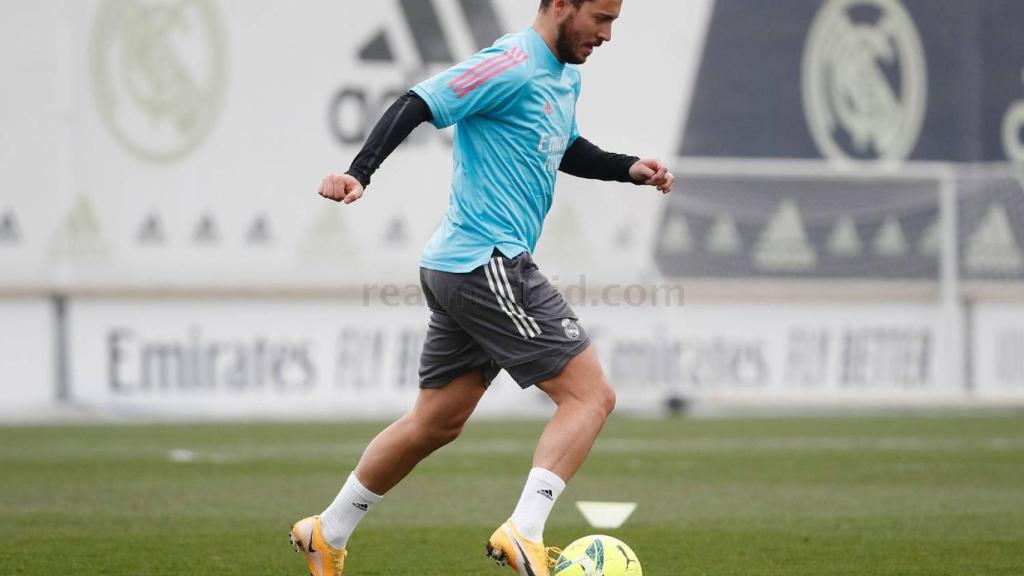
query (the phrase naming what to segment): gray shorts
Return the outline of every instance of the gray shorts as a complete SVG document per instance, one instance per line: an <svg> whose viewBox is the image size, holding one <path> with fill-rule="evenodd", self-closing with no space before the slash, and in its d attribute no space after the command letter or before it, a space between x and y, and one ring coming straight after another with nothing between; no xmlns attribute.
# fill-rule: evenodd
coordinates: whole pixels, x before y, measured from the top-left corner
<svg viewBox="0 0 1024 576"><path fill-rule="evenodd" d="M421 284L431 313L419 371L420 388L438 388L473 370L483 369L487 385L504 368L522 389L553 378L560 373L569 360L586 349L590 342L576 315L558 292L540 272L527 252L509 260L496 251L488 263L468 273L451 273L420 268Z"/></svg>

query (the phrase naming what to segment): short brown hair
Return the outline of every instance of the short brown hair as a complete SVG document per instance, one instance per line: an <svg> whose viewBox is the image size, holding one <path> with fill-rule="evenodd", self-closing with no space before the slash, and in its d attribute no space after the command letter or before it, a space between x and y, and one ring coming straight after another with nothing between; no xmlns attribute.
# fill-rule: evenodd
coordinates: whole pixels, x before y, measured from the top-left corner
<svg viewBox="0 0 1024 576"><path fill-rule="evenodd" d="M550 7L553 0L541 0L540 9L541 11L545 11ZM578 7L584 3L591 0L571 0L574 6Z"/></svg>

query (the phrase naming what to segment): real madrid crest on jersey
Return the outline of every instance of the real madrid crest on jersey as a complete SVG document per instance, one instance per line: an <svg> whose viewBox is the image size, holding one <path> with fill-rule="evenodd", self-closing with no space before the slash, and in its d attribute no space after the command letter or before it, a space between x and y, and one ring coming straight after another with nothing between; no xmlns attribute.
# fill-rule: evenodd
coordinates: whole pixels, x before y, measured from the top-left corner
<svg viewBox="0 0 1024 576"><path fill-rule="evenodd" d="M921 39L913 20L899 0L828 0L816 16L807 39L803 60L802 85L805 115L815 143L826 158L839 161L899 162L908 158L917 144L925 115L927 92L927 70Z"/></svg>
<svg viewBox="0 0 1024 576"><path fill-rule="evenodd" d="M579 325L574 320L567 318L562 320L561 325L567 338L571 340L578 340L582 334Z"/></svg>

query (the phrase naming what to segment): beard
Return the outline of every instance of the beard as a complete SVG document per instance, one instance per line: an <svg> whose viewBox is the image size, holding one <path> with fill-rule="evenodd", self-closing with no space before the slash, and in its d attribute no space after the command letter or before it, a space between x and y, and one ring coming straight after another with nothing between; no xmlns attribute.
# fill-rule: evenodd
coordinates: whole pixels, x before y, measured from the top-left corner
<svg viewBox="0 0 1024 576"><path fill-rule="evenodd" d="M556 42L556 50L558 58L564 63L573 64L582 64L586 61L577 54L576 49L579 44L579 34L570 25L570 19L567 19L559 24L558 35Z"/></svg>

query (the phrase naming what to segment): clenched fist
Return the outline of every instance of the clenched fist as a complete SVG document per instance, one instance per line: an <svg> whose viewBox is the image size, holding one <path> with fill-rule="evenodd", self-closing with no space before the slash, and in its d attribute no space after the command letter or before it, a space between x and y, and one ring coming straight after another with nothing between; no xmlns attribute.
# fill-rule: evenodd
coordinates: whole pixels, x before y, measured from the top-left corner
<svg viewBox="0 0 1024 576"><path fill-rule="evenodd" d="M320 196L329 199L346 204L350 204L362 197L364 188L356 178L348 174L331 174L324 178L319 191Z"/></svg>
<svg viewBox="0 0 1024 576"><path fill-rule="evenodd" d="M643 159L636 162L629 170L630 177L636 182L646 185L655 186L662 194L667 194L671 192L676 177L670 172L665 164L659 160L653 159Z"/></svg>

